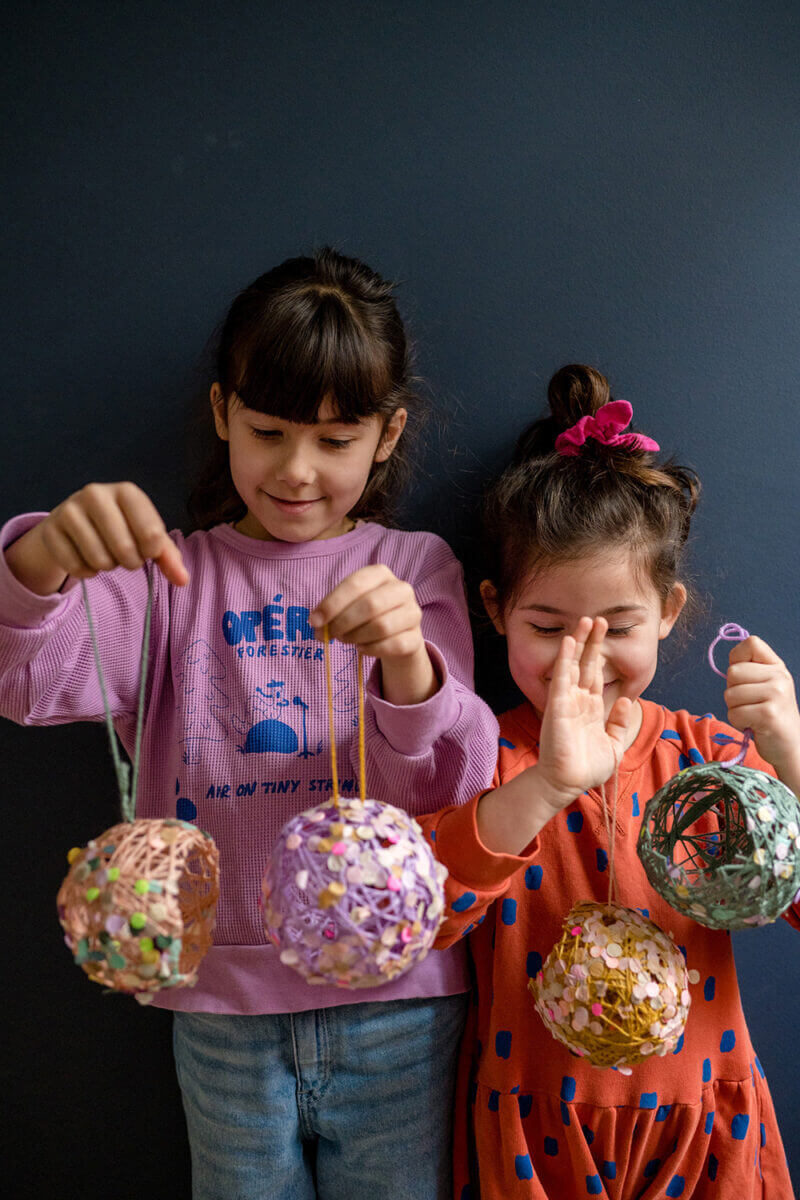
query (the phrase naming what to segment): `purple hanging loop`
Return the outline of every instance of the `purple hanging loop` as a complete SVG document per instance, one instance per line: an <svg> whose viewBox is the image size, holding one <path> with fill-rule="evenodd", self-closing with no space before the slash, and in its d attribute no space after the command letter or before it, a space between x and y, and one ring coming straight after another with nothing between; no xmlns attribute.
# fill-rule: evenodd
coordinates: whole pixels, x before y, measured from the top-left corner
<svg viewBox="0 0 800 1200"><path fill-rule="evenodd" d="M736 623L726 623L720 628L716 637L708 648L708 660L712 670L721 678L726 679L726 674L717 667L714 658L714 650L720 641L726 641L738 643L750 636L748 631ZM753 736L752 729L745 728L740 751L734 758L719 763L723 766L731 766L741 764L746 754Z"/></svg>

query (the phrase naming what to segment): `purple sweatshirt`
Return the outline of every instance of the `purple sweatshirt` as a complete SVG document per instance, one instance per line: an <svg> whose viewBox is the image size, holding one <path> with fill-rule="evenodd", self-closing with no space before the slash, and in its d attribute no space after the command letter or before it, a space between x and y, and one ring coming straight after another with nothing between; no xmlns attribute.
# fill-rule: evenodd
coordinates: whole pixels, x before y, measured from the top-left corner
<svg viewBox="0 0 800 1200"><path fill-rule="evenodd" d="M221 892L213 945L201 965L197 987L157 992L154 1003L166 1008L236 1014L291 1012L358 1001L453 994L468 987L463 947L431 952L415 969L376 992L311 986L284 964L263 933L258 904L261 879L278 832L291 816L330 797L332 787L322 647L307 622L310 609L339 582L363 565L382 563L413 586L423 614L421 627L442 685L434 696L419 705L393 706L380 696L380 665L367 658L366 748L367 794L419 814L464 801L491 784L497 753L497 721L472 690L472 647L460 565L442 540L429 533L392 531L372 522L337 538L295 544L251 539L224 525L187 537L173 533L191 578L186 588L174 587L153 567L154 595L137 816L180 816L211 833L220 851ZM21 586L0 558L0 713L21 724L44 725L103 719L103 707L80 589L70 582L62 593L41 598ZM132 754L147 585L146 572L119 569L91 579L88 588L114 724L127 752ZM335 641L330 648L341 794L357 794L355 648ZM12 519L0 533L3 549L43 518L41 513Z"/></svg>

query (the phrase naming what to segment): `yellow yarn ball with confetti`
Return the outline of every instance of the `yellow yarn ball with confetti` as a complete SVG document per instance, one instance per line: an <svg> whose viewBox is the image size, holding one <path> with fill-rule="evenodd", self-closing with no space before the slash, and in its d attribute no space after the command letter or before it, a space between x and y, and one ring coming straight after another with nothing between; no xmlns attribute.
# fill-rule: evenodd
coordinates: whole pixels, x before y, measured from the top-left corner
<svg viewBox="0 0 800 1200"><path fill-rule="evenodd" d="M674 1050L684 1029L690 1004L689 979L684 957L672 938L639 912L617 904L589 902L574 906L564 922L562 936L551 951L540 973L528 983L541 1019L554 1037L596 1067L614 1067L628 1075L631 1065L653 1056L663 1056Z"/></svg>

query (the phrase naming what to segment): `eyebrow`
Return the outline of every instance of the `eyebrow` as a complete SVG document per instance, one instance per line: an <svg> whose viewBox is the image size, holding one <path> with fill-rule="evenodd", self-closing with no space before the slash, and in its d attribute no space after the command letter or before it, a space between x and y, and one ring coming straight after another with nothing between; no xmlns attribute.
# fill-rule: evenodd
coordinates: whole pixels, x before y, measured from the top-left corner
<svg viewBox="0 0 800 1200"><path fill-rule="evenodd" d="M605 617L624 613L645 612L644 605L627 604L609 607L596 615ZM523 611L533 611L545 613L558 616L569 615L562 610L549 606L537 604L529 604L521 607Z"/></svg>

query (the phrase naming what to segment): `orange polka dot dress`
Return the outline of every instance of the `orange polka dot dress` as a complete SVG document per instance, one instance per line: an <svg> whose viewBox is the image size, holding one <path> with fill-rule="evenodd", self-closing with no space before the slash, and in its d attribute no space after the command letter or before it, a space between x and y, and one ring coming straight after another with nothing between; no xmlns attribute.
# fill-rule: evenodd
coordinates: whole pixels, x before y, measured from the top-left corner
<svg viewBox="0 0 800 1200"><path fill-rule="evenodd" d="M573 1200L600 1196L612 1200L652 1200L676 1197L695 1200L791 1200L794 1196L766 1078L751 1043L742 1010L729 933L703 927L676 912L650 887L635 849L642 811L651 795L682 768L698 762L734 757L742 735L708 715L697 717L641 700L643 719L639 734L623 758L619 773L615 874L619 902L645 912L682 947L690 972L692 1001L686 1029L674 1053L635 1065L630 1076L589 1065L551 1037L535 1010L527 986L559 936L562 920L575 901L607 898L609 853L599 792L587 792L551 821L521 856L491 854L481 843L475 825L478 797L462 808L449 808L420 819L439 858L448 867L447 914L437 945L445 946L468 934L477 977L475 1000L463 1045L456 1119L454 1195L457 1200ZM540 725L527 703L500 718L500 750L495 787L537 762ZM751 748L745 764L774 773ZM800 929L800 906L794 906L786 918Z"/></svg>

